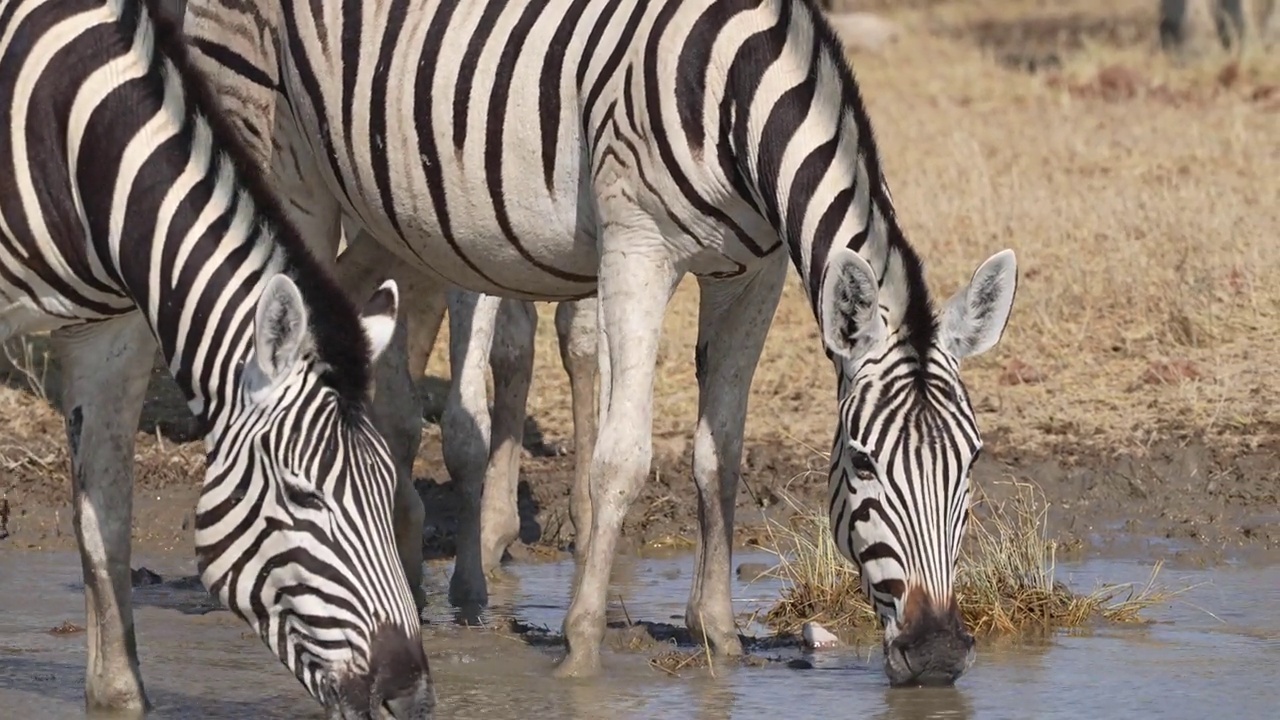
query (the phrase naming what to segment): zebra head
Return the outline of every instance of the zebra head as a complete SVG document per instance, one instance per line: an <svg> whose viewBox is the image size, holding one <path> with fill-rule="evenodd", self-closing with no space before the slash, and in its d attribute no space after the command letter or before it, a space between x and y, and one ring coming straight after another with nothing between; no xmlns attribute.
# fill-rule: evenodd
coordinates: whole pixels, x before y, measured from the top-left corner
<svg viewBox="0 0 1280 720"><path fill-rule="evenodd" d="M430 718L435 700L416 610L396 549L392 526L396 474L388 449L362 408L367 387L341 389L351 378L338 377L342 363L331 333L323 343L297 284L284 273L271 277L257 303L248 352L238 374L238 401L210 449L204 489L198 503L195 536L200 574L205 586L254 630L333 718L372 718L386 708L396 718ZM353 368L367 386L368 369L390 342L399 305L396 284L388 280L373 295L353 329L365 337L346 337L349 352L361 354Z"/></svg>
<svg viewBox="0 0 1280 720"><path fill-rule="evenodd" d="M853 250L832 250L819 298L824 341L839 368L839 422L833 445L829 482L830 526L840 552L860 568L863 591L874 606L883 628L886 672L892 685L953 683L974 661L974 640L965 627L953 591L956 562L968 517L970 472L982 445L973 410L958 372L958 360L990 350L1001 338L1015 297L1017 272L1013 251L998 252L977 269L969 285L955 294L938 313L928 301L917 258L899 253L884 265L890 281L881 284L869 263Z"/></svg>

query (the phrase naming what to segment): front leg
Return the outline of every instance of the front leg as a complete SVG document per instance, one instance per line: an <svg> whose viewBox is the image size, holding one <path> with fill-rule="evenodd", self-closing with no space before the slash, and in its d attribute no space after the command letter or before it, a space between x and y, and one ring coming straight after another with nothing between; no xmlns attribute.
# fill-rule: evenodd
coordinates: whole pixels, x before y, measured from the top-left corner
<svg viewBox="0 0 1280 720"><path fill-rule="evenodd" d="M481 520L482 498L491 445L491 417L488 405L486 379L501 301L499 297L454 289L447 292L449 323L449 355L452 379L441 420L442 449L445 465L452 482L457 483L462 502L461 514L458 520L457 547L454 572L450 579L449 602L456 607L472 610L488 603L487 584L481 546Z"/></svg>
<svg viewBox="0 0 1280 720"><path fill-rule="evenodd" d="M86 598L87 664L85 697L87 709L141 712L149 709L140 671L132 611L130 574L132 502L135 437L157 347L142 313L135 312L117 319L55 331L50 338L63 368L62 404L71 460L74 525L81 555Z"/></svg>
<svg viewBox="0 0 1280 720"><path fill-rule="evenodd" d="M699 500L699 537L695 553L695 570L685 620L694 638L704 638L714 652L737 656L743 653L732 610L731 576L733 529L749 390L781 293L787 268L784 255L779 253L752 276L721 280L700 277L699 333L695 354L696 372L699 389L699 415L694 440L693 469Z"/></svg>
<svg viewBox="0 0 1280 720"><path fill-rule="evenodd" d="M603 639L608 586L617 542L624 519L650 470L652 454L653 387L658 348L664 311L683 272L663 256L663 237L654 229L625 231L619 225L607 225L600 262L599 301L607 353L600 351L602 380L611 386L602 392L602 420L593 455L590 482L591 524L585 552L580 554L579 579L563 625L569 652L556 671L557 676L589 676L600 670L600 644Z"/></svg>

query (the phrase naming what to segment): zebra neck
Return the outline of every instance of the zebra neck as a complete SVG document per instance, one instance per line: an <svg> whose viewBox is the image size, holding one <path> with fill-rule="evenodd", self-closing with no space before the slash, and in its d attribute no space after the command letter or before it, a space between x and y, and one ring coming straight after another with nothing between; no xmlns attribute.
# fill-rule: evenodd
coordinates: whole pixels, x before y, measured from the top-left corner
<svg viewBox="0 0 1280 720"><path fill-rule="evenodd" d="M94 178L111 177L110 183L81 184L79 192L86 200L82 212L100 263L147 318L167 365L211 443L242 406L241 372L252 356L255 315L268 282L278 273L289 274L307 311L309 355L323 372L324 382L343 402L362 402L369 386L369 347L356 309L285 219L276 197L203 75L191 64L178 28L150 16L147 4L111 0L109 9L130 50L112 60L113 97L124 102L125 112L87 114L79 148L79 164L95 168Z"/></svg>
<svg viewBox="0 0 1280 720"><path fill-rule="evenodd" d="M83 217L97 257L150 323L164 359L192 411L206 428L217 428L223 415L238 402L238 369L250 353L253 315L268 278L297 264L275 238L276 229L259 206L265 191L239 168L228 152L239 149L226 127L211 125L209 97L202 96L180 47L162 37L144 5L115 0L103 11L113 19L128 50L111 60L115 99L125 99L126 112L85 114L74 164L87 169L79 178Z"/></svg>
<svg viewBox="0 0 1280 720"><path fill-rule="evenodd" d="M157 227L166 227L164 240L121 257L120 275L152 326L165 362L191 410L211 439L217 436L240 402L240 376L245 362L250 362L256 307L267 282L275 273L288 271L285 254L273 240L272 226L254 211L253 201L247 193L216 183L203 202L184 202L189 207L164 220L163 213Z"/></svg>
<svg viewBox="0 0 1280 720"><path fill-rule="evenodd" d="M842 44L823 15L811 3L742 0L737 11L754 14L754 20L733 25L744 36L727 66L720 105L723 145L734 149L732 167L723 166L740 193L779 234L799 275L815 314L827 259L832 248L849 247L864 257L879 277L882 306L888 309L890 328L928 317L929 300L919 260L899 228L868 116Z"/></svg>

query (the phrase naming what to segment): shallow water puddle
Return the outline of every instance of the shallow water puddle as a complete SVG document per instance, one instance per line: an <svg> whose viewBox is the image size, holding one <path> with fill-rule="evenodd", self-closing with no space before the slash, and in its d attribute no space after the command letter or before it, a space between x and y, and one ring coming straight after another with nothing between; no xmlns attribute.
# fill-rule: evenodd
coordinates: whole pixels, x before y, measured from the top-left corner
<svg viewBox="0 0 1280 720"><path fill-rule="evenodd" d="M1202 718L1206 716L1270 717L1280 702L1276 670L1280 657L1280 567L1163 571L1158 581L1173 588L1208 582L1148 616L1164 622L1144 628L1106 628L1084 635L1060 635L1048 641L1011 645L980 644L977 663L954 689L889 690L884 682L878 649L848 649L808 655L812 668L794 669L781 662L757 667L717 667L714 679L705 669L670 677L648 667L649 653L605 653L606 673L594 681L552 681L548 676L560 649L533 647L518 637L457 627L443 596L450 567L434 564L427 574L436 594L425 633L444 718L658 718L716 720L836 715L875 718L1042 718L1123 717ZM319 718L323 715L260 642L227 612L213 610L202 589L167 585L138 587L135 600L144 678L158 718ZM5 717L83 718L84 633L56 634L49 631L65 621L84 625L79 559L70 553L0 553L0 707ZM690 556L619 560L610 599L610 618L681 623L692 571ZM567 602L572 562L513 565L491 588L492 607L479 620L496 623L507 616L558 631ZM1145 582L1149 565L1097 560L1059 566L1059 577L1079 589L1090 590L1101 580ZM735 580L735 609L744 615L767 606L779 591L775 580ZM175 556L135 558L168 578L192 574L194 562ZM742 552L734 563L768 562L771 556ZM800 656L798 649L767 652L772 658ZM764 632L748 625L747 634Z"/></svg>

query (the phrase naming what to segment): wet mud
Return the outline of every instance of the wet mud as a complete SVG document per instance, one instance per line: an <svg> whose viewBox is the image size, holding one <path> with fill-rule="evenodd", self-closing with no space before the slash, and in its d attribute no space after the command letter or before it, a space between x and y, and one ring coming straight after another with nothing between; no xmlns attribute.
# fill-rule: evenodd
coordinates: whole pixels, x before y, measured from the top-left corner
<svg viewBox="0 0 1280 720"><path fill-rule="evenodd" d="M998 500L1012 496L1014 481L1035 483L1049 507L1049 532L1065 554L1151 557L1206 566L1229 560L1270 561L1280 559L1280 432L1274 444L1248 448L1217 449L1195 436L1168 437L1142 450L1105 457L1079 451L1067 438L1052 452L1025 452L991 436L972 475L977 496ZM10 374L0 392L0 409L8 419L0 433L0 549L65 549L74 547L65 435L56 406L27 391L22 377ZM139 431L136 455L134 538L137 547L159 551L191 548L194 509L203 468L203 448L186 406L166 370L157 364ZM745 448L736 515L736 541L740 548L762 541L766 524L825 507L827 458L796 443L756 444ZM520 535L508 553L515 560L559 558L571 552L574 534L568 510L575 461L570 442L550 435L532 416L528 421L519 489ZM651 475L626 518L622 548L692 549L697 530L697 496L691 473L691 444L686 437L657 437ZM415 471L427 514L423 536L428 558L445 559L453 556L461 498L445 474L437 421L448 386L441 378L426 378L421 389L427 426ZM59 380L53 367L45 380L44 394L56 400Z"/></svg>

